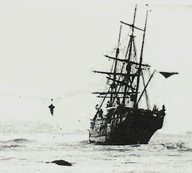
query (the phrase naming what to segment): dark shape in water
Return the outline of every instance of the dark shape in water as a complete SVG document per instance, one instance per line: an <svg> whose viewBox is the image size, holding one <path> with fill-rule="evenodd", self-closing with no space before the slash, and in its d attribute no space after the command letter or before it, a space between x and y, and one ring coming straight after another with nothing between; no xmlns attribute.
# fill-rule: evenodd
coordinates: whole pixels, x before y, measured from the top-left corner
<svg viewBox="0 0 192 173"><path fill-rule="evenodd" d="M54 163L58 165L65 166L72 166L72 163L70 163L64 160L55 160L50 163Z"/></svg>
<svg viewBox="0 0 192 173"><path fill-rule="evenodd" d="M163 123L165 114L165 106L163 105L160 111L155 105L151 111L150 109L149 100L147 90L148 85L156 71L153 72L146 83L144 79L144 71L149 70L150 66L146 64L143 64L143 53L145 38L146 29L147 23L148 11L147 11L144 29L141 29L135 26L135 23L137 7L136 5L133 20L133 24L129 24L121 21L121 23L129 26L131 30L131 33L127 48L122 58L118 57L121 52L120 51L120 41L122 26L120 28L118 43L116 51L115 57L110 56L106 55L104 56L114 61L110 72L94 71L94 72L108 75L107 78L107 82L108 88L103 92L95 92L92 94L99 94L98 98L102 98L100 105L96 105L97 112L91 122L89 133L89 139L90 143L115 145L140 144L147 144L152 136L157 130L162 128ZM138 32L143 32L143 35L139 60L137 62L137 54L135 40L135 29ZM140 108L139 104L145 95L146 108ZM102 107L106 107L106 111L103 111ZM144 81L141 83L142 79Z"/></svg>

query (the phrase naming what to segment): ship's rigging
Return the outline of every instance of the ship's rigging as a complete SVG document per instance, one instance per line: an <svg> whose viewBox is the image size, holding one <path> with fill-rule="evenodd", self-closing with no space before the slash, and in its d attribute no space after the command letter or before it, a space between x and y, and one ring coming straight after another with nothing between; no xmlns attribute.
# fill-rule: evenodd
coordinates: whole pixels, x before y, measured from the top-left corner
<svg viewBox="0 0 192 173"><path fill-rule="evenodd" d="M108 91L104 92L94 92L94 94L99 94L98 98L99 97L103 98L103 101L102 101L100 106L101 108L106 98L109 98L108 105L109 106L113 106L117 102L123 106L130 105L132 101L132 103L133 107L137 108L138 104L141 99L141 97L139 97L139 92L140 77L142 77L144 89L141 95L140 96L142 96L144 92L145 93L147 108L149 108L149 100L148 95L146 90L147 86L145 83L144 77L143 70L149 69L150 66L147 64L143 64L143 52L145 40L146 26L147 26L148 10L146 14L145 25L144 29L135 26L136 15L137 9L137 5L134 12L133 23L131 24L126 23L122 21L120 22L124 25L128 25L131 29L131 34L129 35L130 39L129 38L128 44L124 57L119 58L120 48L121 33L122 29L122 25L120 25L120 29L119 33L118 42L116 50L115 57L107 55L105 55L105 57L114 61L113 63L112 70L108 72L102 71L93 71L96 73L107 74L107 82L109 85ZM139 31L143 32L143 36L140 56L139 63L137 60L137 52L135 40L135 36L134 34L135 30L139 30Z"/></svg>

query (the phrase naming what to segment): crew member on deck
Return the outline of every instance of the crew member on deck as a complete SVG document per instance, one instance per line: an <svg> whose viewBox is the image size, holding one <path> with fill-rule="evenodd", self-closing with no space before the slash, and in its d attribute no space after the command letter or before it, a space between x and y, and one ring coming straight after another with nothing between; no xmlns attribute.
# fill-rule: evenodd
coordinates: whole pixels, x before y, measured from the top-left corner
<svg viewBox="0 0 192 173"><path fill-rule="evenodd" d="M97 111L93 119L94 120L96 120L99 116L99 118L103 119L103 110L99 107L98 103L95 107Z"/></svg>

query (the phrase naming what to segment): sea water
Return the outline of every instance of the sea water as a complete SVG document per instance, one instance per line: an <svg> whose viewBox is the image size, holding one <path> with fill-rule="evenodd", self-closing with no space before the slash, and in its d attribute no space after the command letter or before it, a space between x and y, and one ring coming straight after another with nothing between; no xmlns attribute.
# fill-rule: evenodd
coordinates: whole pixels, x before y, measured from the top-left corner
<svg viewBox="0 0 192 173"><path fill-rule="evenodd" d="M120 146L100 145L90 144L88 141L88 131L79 129L69 131L55 124L39 123L41 122L31 123L27 122L23 123L9 123L0 123L0 173L62 173L67 172L78 173L97 173L101 172L106 173L124 173L128 172L137 173L162 173L166 172L183 173L192 173L192 133L188 133L176 135L156 133L152 138L148 145L128 145ZM55 160L64 160L74 164L71 166L60 166L50 162Z"/></svg>

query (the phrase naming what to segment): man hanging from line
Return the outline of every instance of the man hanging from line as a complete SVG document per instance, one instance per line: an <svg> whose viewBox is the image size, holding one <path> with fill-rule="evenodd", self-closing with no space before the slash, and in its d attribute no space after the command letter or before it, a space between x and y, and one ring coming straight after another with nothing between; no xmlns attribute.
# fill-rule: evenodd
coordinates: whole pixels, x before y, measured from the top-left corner
<svg viewBox="0 0 192 173"><path fill-rule="evenodd" d="M53 117L53 115L55 106L51 103L51 104L51 105L48 106ZM51 99L51 101L52 103L53 99Z"/></svg>

